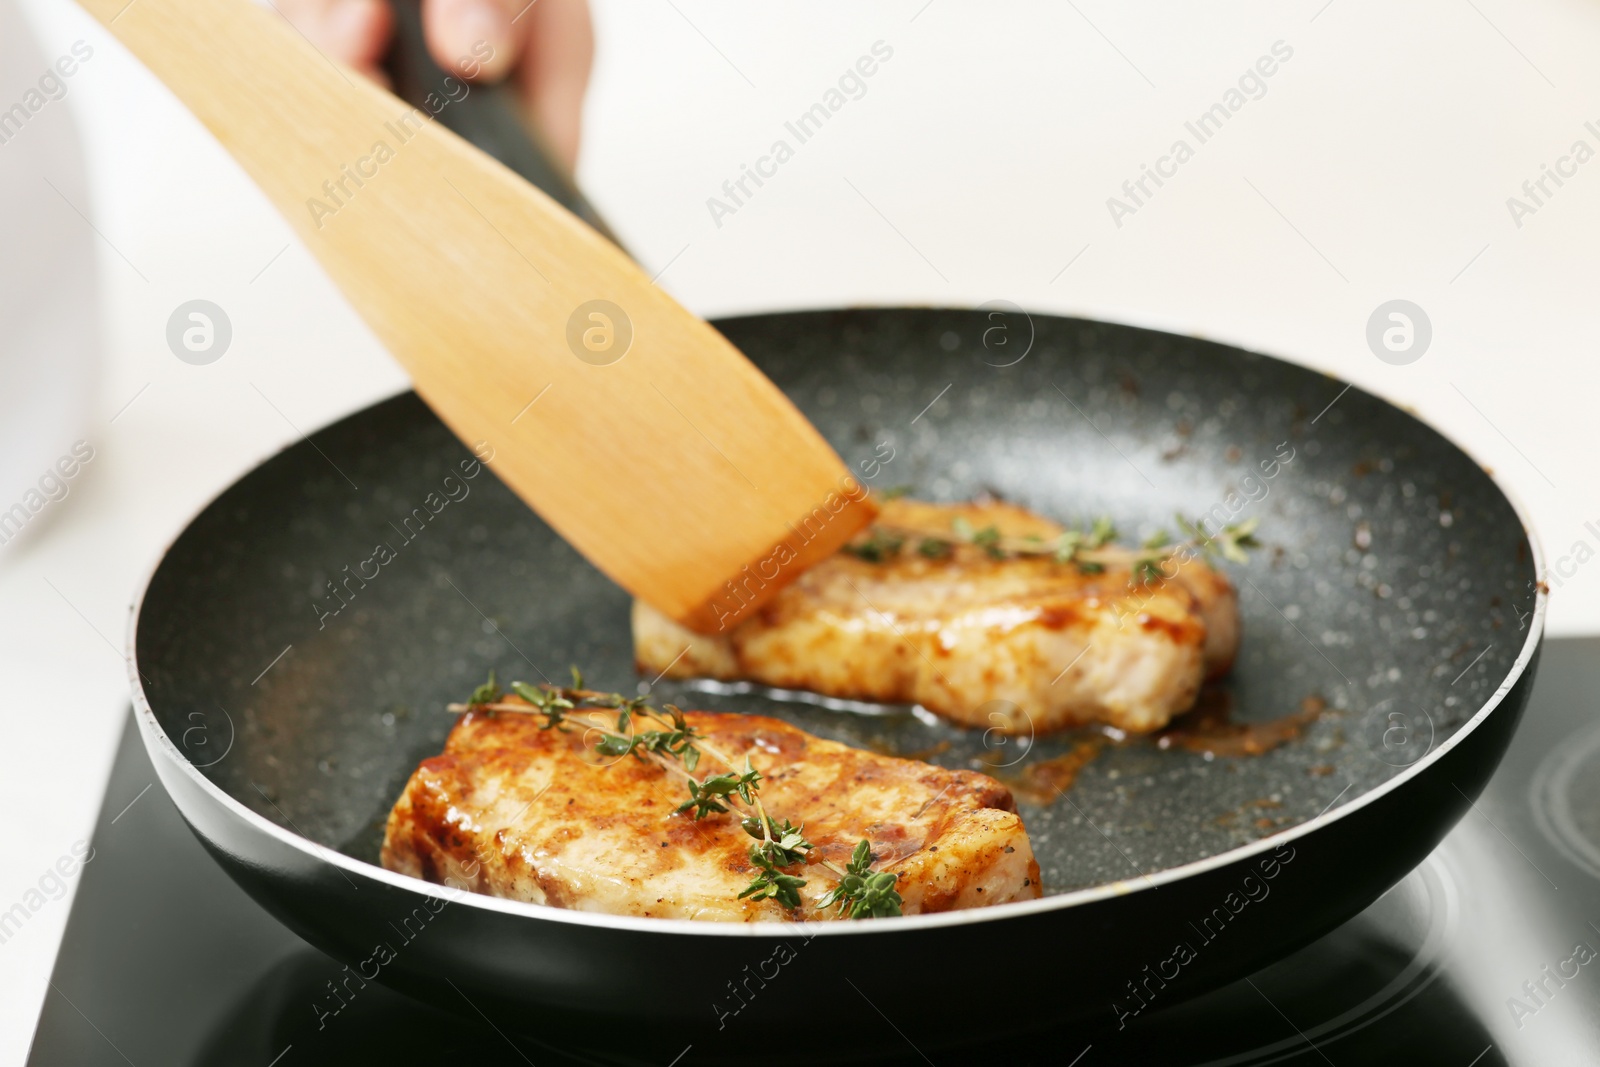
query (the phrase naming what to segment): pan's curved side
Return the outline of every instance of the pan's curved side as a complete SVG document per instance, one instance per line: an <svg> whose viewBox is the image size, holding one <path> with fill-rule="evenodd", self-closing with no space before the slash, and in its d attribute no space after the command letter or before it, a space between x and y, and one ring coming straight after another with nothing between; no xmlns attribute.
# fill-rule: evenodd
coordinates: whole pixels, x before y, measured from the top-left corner
<svg viewBox="0 0 1600 1067"><path fill-rule="evenodd" d="M1045 1026L1081 1029L1087 1039L1115 1032L1138 1016L1236 980L1320 936L1357 914L1426 857L1478 796L1503 755L1532 688L1532 662L1489 715L1403 789L1393 789L1277 849L1182 879L1065 909L973 924L879 934L866 950L856 938L794 936L777 940L647 933L598 925L530 922L524 915L456 905L448 896L420 893L329 861L316 846L303 847L237 816L180 764L186 761L147 711L138 716L142 734L165 787L202 843L237 882L281 922L346 965L328 980L347 993L376 980L467 1015L484 1012L500 1025L564 1047L588 1047L664 1063L691 1042L705 1062L743 1062L778 1004L819 1006L834 996L858 1001L829 1020L830 1039L868 1059L903 1049L903 1039L882 1021L889 1018L930 1046L999 1041ZM628 1004L629 1028L615 1026L618 1004ZM307 1010L333 1013L339 1004L332 996Z"/></svg>

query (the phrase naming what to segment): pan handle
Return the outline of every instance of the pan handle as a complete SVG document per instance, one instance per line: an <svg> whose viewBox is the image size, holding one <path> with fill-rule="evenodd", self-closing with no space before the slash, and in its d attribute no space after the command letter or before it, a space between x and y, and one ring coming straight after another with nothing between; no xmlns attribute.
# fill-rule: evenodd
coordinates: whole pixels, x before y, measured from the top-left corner
<svg viewBox="0 0 1600 1067"><path fill-rule="evenodd" d="M394 8L395 36L384 65L398 97L432 115L447 128L509 167L620 247L616 237L563 168L555 162L535 131L523 120L518 102L507 84L472 84L464 97L461 90L466 84L458 75L448 74L435 63L424 42L420 0L390 0Z"/></svg>

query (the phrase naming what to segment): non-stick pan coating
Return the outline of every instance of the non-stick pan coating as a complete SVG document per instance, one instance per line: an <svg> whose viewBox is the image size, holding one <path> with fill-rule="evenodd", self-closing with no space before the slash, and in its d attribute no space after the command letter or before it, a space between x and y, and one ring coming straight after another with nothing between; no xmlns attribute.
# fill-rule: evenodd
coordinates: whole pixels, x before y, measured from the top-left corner
<svg viewBox="0 0 1600 1067"><path fill-rule="evenodd" d="M989 492L1067 521L1111 515L1127 538L1175 530L1173 513L1258 518L1262 548L1229 572L1241 590L1242 656L1218 696L1242 722L1275 719L1322 700L1328 708L1300 739L1256 758L1217 758L1142 742L1107 746L1059 800L1021 805L1050 894L1121 882L1137 890L1146 875L1213 857L1299 825L1424 763L1513 676L1537 623L1534 550L1515 510L1485 470L1419 420L1355 388L1268 357L1142 329L1033 315L919 309L792 313L728 320L718 326L792 398L867 484L949 501ZM471 454L409 393L348 418L268 461L217 500L181 535L153 578L139 613L135 650L147 700L171 743L238 804L329 849L374 864L385 813L418 760L438 751L453 719L442 711L496 667L502 679L561 680L577 664L592 687L635 691L626 597L487 473L462 475ZM950 727L904 709L876 715L756 694L714 694L663 681L653 695L688 706L773 713L827 737L1014 779L1082 738L1013 739ZM1404 832L1374 837L1352 861L1383 873L1445 831L1460 805L1418 808ZM1364 906L1381 886L1357 876L1314 917L1323 926ZM1243 944L1209 954L1210 982L1230 976L1257 954ZM1027 955L1025 922L994 928L994 952ZM1491 745L1457 786L1463 803L1499 752ZM1298 932L1257 938L1262 952L1316 935L1304 920ZM1052 947L1060 966L1096 967L1066 942ZM640 539L675 515L639 515ZM593 434L627 434L597 409ZM1107 1005L1060 1005L1063 1016L1106 1012ZM210 841L227 861L245 844ZM528 398L503 397L508 422ZM704 447L687 425L684 447Z"/></svg>

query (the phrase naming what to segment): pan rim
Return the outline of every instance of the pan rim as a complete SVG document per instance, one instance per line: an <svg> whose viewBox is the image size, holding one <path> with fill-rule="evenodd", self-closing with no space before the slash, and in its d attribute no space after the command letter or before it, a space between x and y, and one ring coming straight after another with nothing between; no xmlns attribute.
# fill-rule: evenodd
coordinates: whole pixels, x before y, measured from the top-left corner
<svg viewBox="0 0 1600 1067"><path fill-rule="evenodd" d="M1528 540L1535 574L1535 600L1527 635L1515 661L1492 695L1446 741L1387 781L1296 826L1192 862L1148 874L1035 899L946 912L897 917L893 922L771 921L732 923L615 915L558 908L473 893L392 872L311 841L247 807L207 778L174 744L161 725L144 690L137 660L138 622L152 582L178 539L225 494L271 459L310 440L310 433L266 456L204 501L169 539L145 573L129 610L125 654L136 721L148 752L161 758L235 818L306 857L331 865L346 874L366 878L422 896L515 917L619 931L664 935L792 939L802 930L805 938L880 935L1002 921L1082 906L1150 890L1254 858L1298 840L1373 803L1422 774L1482 725L1525 674L1542 640L1549 596L1545 552L1526 506L1499 473L1448 432L1419 416L1412 409L1317 368L1218 340L1137 324L1041 312L1045 317L1120 325L1227 348L1308 371L1369 395L1439 435L1480 469L1510 505ZM408 388L341 416L312 432L320 432L415 390ZM846 311L835 307L718 316L713 323L780 314ZM869 310L970 311L974 308L880 305Z"/></svg>

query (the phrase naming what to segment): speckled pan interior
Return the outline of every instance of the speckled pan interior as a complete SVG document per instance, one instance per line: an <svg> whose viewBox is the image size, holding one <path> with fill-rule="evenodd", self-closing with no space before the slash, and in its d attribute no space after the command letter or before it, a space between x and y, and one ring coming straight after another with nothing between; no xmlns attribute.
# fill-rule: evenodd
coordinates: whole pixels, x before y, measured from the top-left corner
<svg viewBox="0 0 1600 1067"><path fill-rule="evenodd" d="M1201 859L1307 820L1384 782L1457 730L1505 679L1525 639L1535 575L1527 538L1513 509L1487 474L1443 437L1389 403L1302 368L1221 345L1124 326L1007 312L881 309L767 315L722 321L719 325L798 405L868 484L950 501L989 491L1065 521L1110 514L1128 538L1172 528L1173 512L1257 517L1264 547L1229 572L1241 590L1242 655L1212 700L1230 703L1237 721L1276 720L1318 697L1328 709L1299 739L1255 758L1216 758L1141 741L1107 745L1059 798L1021 804L1049 892L1096 885ZM501 678L560 679L576 663L594 687L635 691L626 594L600 575L489 474L444 484L468 453L413 394L404 394L351 416L265 462L210 505L178 539L147 590L135 642L148 697L167 733L220 788L269 819L359 859L375 863L384 816L417 761L438 751L453 720L443 709L496 668ZM950 727L910 708L851 708L661 683L654 696L686 706L774 714L825 737L1024 781L1030 768L1070 750L1084 735L1021 739ZM381 546L393 557L342 603L327 588ZM433 495L444 503L425 525L402 522ZM673 515L640 515L640 538ZM597 413L596 432L628 432Z"/></svg>

